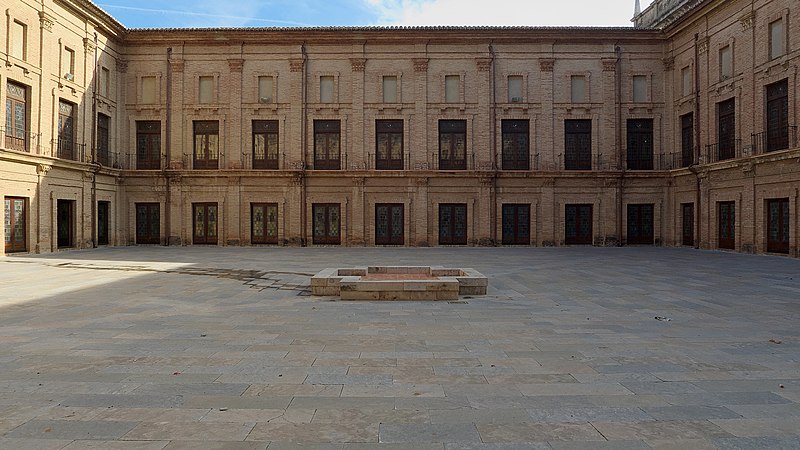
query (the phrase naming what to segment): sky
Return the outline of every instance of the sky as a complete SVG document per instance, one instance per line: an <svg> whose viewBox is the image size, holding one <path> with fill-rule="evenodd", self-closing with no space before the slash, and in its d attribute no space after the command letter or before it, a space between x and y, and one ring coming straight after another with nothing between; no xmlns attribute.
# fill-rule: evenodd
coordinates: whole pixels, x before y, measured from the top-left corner
<svg viewBox="0 0 800 450"><path fill-rule="evenodd" d="M563 0L555 3L551 0L170 0L95 0L98 5L128 28L176 27L261 27L284 26L443 25L514 25L537 26L631 26L635 0ZM641 0L643 10L652 0Z"/></svg>

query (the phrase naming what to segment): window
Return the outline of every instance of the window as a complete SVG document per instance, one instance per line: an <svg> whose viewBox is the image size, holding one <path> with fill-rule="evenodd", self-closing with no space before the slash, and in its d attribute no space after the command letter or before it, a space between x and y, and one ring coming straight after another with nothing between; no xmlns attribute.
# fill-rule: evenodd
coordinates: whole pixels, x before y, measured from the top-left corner
<svg viewBox="0 0 800 450"><path fill-rule="evenodd" d="M681 116L681 167L689 167L694 161L694 138L693 117L693 113L689 113Z"/></svg>
<svg viewBox="0 0 800 450"><path fill-rule="evenodd" d="M144 104L153 104L157 103L158 99L157 80L155 76L146 76L141 78L141 102Z"/></svg>
<svg viewBox="0 0 800 450"><path fill-rule="evenodd" d="M629 204L627 207L627 244L634 245L653 245L654 241L654 231L653 218L654 204Z"/></svg>
<svg viewBox="0 0 800 450"><path fill-rule="evenodd" d="M27 198L4 197L4 231L5 253L18 252L23 252L27 250L27 216L26 212Z"/></svg>
<svg viewBox="0 0 800 450"><path fill-rule="evenodd" d="M694 246L694 204L692 203L681 203L682 215L682 245L687 246Z"/></svg>
<svg viewBox="0 0 800 450"><path fill-rule="evenodd" d="M314 169L323 170L339 170L341 167L340 120L314 120Z"/></svg>
<svg viewBox="0 0 800 450"><path fill-rule="evenodd" d="M653 119L629 119L627 122L627 166L629 170L653 170Z"/></svg>
<svg viewBox="0 0 800 450"><path fill-rule="evenodd" d="M253 169L278 169L278 120L255 120L253 123Z"/></svg>
<svg viewBox="0 0 800 450"><path fill-rule="evenodd" d="M273 97L274 89L274 78L271 76L258 76L258 99L259 103L272 103L275 101Z"/></svg>
<svg viewBox="0 0 800 450"><path fill-rule="evenodd" d="M326 203L324 204L316 203L312 205L312 225L313 231L312 240L313 244L320 244L337 245L341 243L340 222L340 204Z"/></svg>
<svg viewBox="0 0 800 450"><path fill-rule="evenodd" d="M161 149L161 121L136 121L137 143L137 169L143 170L152 169L160 169Z"/></svg>
<svg viewBox="0 0 800 450"><path fill-rule="evenodd" d="M565 245L590 245L593 243L592 234L592 224L593 205L589 204L567 204L565 207Z"/></svg>
<svg viewBox="0 0 800 450"><path fill-rule="evenodd" d="M571 103L581 103L586 101L585 88L585 76L581 75L574 75L570 77L571 97Z"/></svg>
<svg viewBox="0 0 800 450"><path fill-rule="evenodd" d="M135 207L136 213L136 244L160 244L160 203L136 203Z"/></svg>
<svg viewBox="0 0 800 450"><path fill-rule="evenodd" d="M502 204L502 241L503 245L526 245L530 244L530 204Z"/></svg>
<svg viewBox="0 0 800 450"><path fill-rule="evenodd" d="M639 103L646 102L648 98L647 87L647 76L639 75L633 77L633 102Z"/></svg>
<svg viewBox="0 0 800 450"><path fill-rule="evenodd" d="M503 170L529 170L529 120L502 120L502 160Z"/></svg>
<svg viewBox="0 0 800 450"><path fill-rule="evenodd" d="M766 89L766 117L767 115L766 152L786 149L790 147L789 135L788 80L784 80L768 85Z"/></svg>
<svg viewBox="0 0 800 450"><path fill-rule="evenodd" d="M565 170L591 170L592 166L592 121L589 119L573 119L565 121Z"/></svg>
<svg viewBox="0 0 800 450"><path fill-rule="evenodd" d="M523 101L523 76L518 75L508 76L508 103L519 103Z"/></svg>
<svg viewBox="0 0 800 450"><path fill-rule="evenodd" d="M6 148L21 151L28 151L26 135L27 125L27 90L25 86L7 81L6 96L6 115L5 144Z"/></svg>
<svg viewBox="0 0 800 450"><path fill-rule="evenodd" d="M199 87L198 102L202 104L206 104L213 103L214 99L214 76L199 76Z"/></svg>
<svg viewBox="0 0 800 450"><path fill-rule="evenodd" d="M788 254L790 249L789 245L790 223L790 217L789 208L790 202L789 198L783 198L781 199L771 199L767 201L767 251L771 252Z"/></svg>
<svg viewBox="0 0 800 450"><path fill-rule="evenodd" d="M110 71L108 68L102 67L101 70L100 94L106 97L110 97Z"/></svg>
<svg viewBox="0 0 800 450"><path fill-rule="evenodd" d="M398 80L396 76L383 76L382 81L383 103L397 103L398 99L397 91L398 85Z"/></svg>
<svg viewBox="0 0 800 450"><path fill-rule="evenodd" d="M320 103L334 103L334 76L320 76Z"/></svg>
<svg viewBox="0 0 800 450"><path fill-rule="evenodd" d="M75 51L69 48L64 47L64 51L62 57L62 75L66 80L70 81L74 81L75 59Z"/></svg>
<svg viewBox="0 0 800 450"><path fill-rule="evenodd" d="M785 46L785 36L783 19L779 19L769 24L769 52L770 60L784 55L786 51Z"/></svg>
<svg viewBox="0 0 800 450"><path fill-rule="evenodd" d="M716 156L719 161L734 158L736 155L735 120L735 98L730 99L717 104L718 111L718 154Z"/></svg>
<svg viewBox="0 0 800 450"><path fill-rule="evenodd" d="M460 100L460 76L456 75L446 75L445 78L445 102L450 103L458 103Z"/></svg>
<svg viewBox="0 0 800 450"><path fill-rule="evenodd" d="M401 170L404 168L403 133L404 124L403 120L376 120L376 170Z"/></svg>
<svg viewBox="0 0 800 450"><path fill-rule="evenodd" d="M194 169L218 169L219 165L219 125L218 121L194 121L193 125L194 131Z"/></svg>
<svg viewBox="0 0 800 450"><path fill-rule="evenodd" d="M78 155L75 151L74 117L75 105L66 101L60 100L59 105L58 134L58 143L57 156L60 158L77 160Z"/></svg>
<svg viewBox="0 0 800 450"><path fill-rule="evenodd" d="M198 244L217 245L217 240L218 210L217 203L193 203L193 244Z"/></svg>
<svg viewBox="0 0 800 450"><path fill-rule="evenodd" d="M466 161L466 120L439 120L439 170L466 170L467 166Z"/></svg>
<svg viewBox="0 0 800 450"><path fill-rule="evenodd" d="M732 50L730 44L720 49L719 53L720 75L720 80L727 80L733 76L733 69Z"/></svg>
<svg viewBox="0 0 800 450"><path fill-rule="evenodd" d="M102 113L98 113L97 120L97 162L104 166L110 166L110 145L109 141L110 117Z"/></svg>
<svg viewBox="0 0 800 450"><path fill-rule="evenodd" d="M26 60L27 54L27 29L26 25L15 20L11 25L11 56L20 60Z"/></svg>
<svg viewBox="0 0 800 450"><path fill-rule="evenodd" d="M251 203L251 242L254 244L278 244L278 208L277 203Z"/></svg>
<svg viewBox="0 0 800 450"><path fill-rule="evenodd" d="M404 204L375 204L375 245L404 245Z"/></svg>
<svg viewBox="0 0 800 450"><path fill-rule="evenodd" d="M689 66L685 66L681 71L682 95L686 96L690 95L693 91L692 78L691 70Z"/></svg>
<svg viewBox="0 0 800 450"><path fill-rule="evenodd" d="M439 245L467 245L467 204L439 204Z"/></svg>
<svg viewBox="0 0 800 450"><path fill-rule="evenodd" d="M735 202L731 201L727 201L725 202L718 202L718 248L725 249L735 249Z"/></svg>

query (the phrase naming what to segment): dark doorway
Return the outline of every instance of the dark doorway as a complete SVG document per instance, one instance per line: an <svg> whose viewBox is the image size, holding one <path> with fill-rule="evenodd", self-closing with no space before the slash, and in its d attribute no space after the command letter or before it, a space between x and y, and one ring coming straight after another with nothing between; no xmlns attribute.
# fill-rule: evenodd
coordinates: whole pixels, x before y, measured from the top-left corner
<svg viewBox="0 0 800 450"><path fill-rule="evenodd" d="M627 243L630 245L653 245L654 239L653 213L654 209L653 204L629 204L627 208Z"/></svg>
<svg viewBox="0 0 800 450"><path fill-rule="evenodd" d="M565 206L565 244L570 245L590 245L593 243L592 236L592 223L593 205L587 204L569 204Z"/></svg>
<svg viewBox="0 0 800 450"><path fill-rule="evenodd" d="M735 202L718 202L718 247L722 249L735 249Z"/></svg>
<svg viewBox="0 0 800 450"><path fill-rule="evenodd" d="M504 204L502 207L502 243L505 245L530 245L530 204Z"/></svg>
<svg viewBox="0 0 800 450"><path fill-rule="evenodd" d="M110 202L106 201L99 201L97 207L97 245L109 245L109 220Z"/></svg>
<svg viewBox="0 0 800 450"><path fill-rule="evenodd" d="M467 245L467 204L439 204L439 245Z"/></svg>
<svg viewBox="0 0 800 450"><path fill-rule="evenodd" d="M57 200L57 248L68 248L74 246L74 226L75 202L71 200Z"/></svg>
<svg viewBox="0 0 800 450"><path fill-rule="evenodd" d="M23 252L27 250L27 210L27 199L23 198L7 197L4 200L5 253L19 252Z"/></svg>
<svg viewBox="0 0 800 450"><path fill-rule="evenodd" d="M767 251L770 252L789 254L789 232L790 228L789 219L789 198L773 199L767 201Z"/></svg>
<svg viewBox="0 0 800 450"><path fill-rule="evenodd" d="M682 245L687 246L694 246L694 203L685 203L681 205L682 213Z"/></svg>
<svg viewBox="0 0 800 450"><path fill-rule="evenodd" d="M136 244L160 244L160 203L136 203Z"/></svg>
<svg viewBox="0 0 800 450"><path fill-rule="evenodd" d="M766 106L767 114L767 152L789 148L789 126L788 93L788 80L785 79L776 83L767 86L767 102Z"/></svg>
<svg viewBox="0 0 800 450"><path fill-rule="evenodd" d="M376 204L375 209L375 245L404 245L404 204Z"/></svg>
<svg viewBox="0 0 800 450"><path fill-rule="evenodd" d="M313 222L313 244L319 244L338 245L341 243L340 222L340 204L326 203L312 204Z"/></svg>
<svg viewBox="0 0 800 450"><path fill-rule="evenodd" d="M198 244L217 245L217 228L218 214L217 203L195 203L193 206L193 244Z"/></svg>

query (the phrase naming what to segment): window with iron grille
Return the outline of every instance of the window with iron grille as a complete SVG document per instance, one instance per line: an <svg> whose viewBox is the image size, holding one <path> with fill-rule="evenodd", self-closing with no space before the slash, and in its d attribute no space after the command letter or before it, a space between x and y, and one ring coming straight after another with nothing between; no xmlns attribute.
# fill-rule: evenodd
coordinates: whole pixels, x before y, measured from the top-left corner
<svg viewBox="0 0 800 450"><path fill-rule="evenodd" d="M766 151L772 151L781 150L789 148L789 123L788 80L785 79L778 82L768 85L766 89L767 142Z"/></svg>
<svg viewBox="0 0 800 450"><path fill-rule="evenodd" d="M736 150L735 129L735 98L718 103L718 154L717 156L718 160L722 160L734 158Z"/></svg>
<svg viewBox="0 0 800 450"><path fill-rule="evenodd" d="M59 104L58 142L58 157L60 158L76 160L77 155L75 149L75 136L74 132L75 112L75 104L61 100L60 99Z"/></svg>
<svg viewBox="0 0 800 450"><path fill-rule="evenodd" d="M194 169L219 169L219 121L194 121Z"/></svg>
<svg viewBox="0 0 800 450"><path fill-rule="evenodd" d="M565 170L591 170L592 160L592 121L585 119L569 119L565 121Z"/></svg>
<svg viewBox="0 0 800 450"><path fill-rule="evenodd" d="M466 161L466 120L439 120L439 170L466 170L467 166Z"/></svg>
<svg viewBox="0 0 800 450"><path fill-rule="evenodd" d="M529 170L529 120L502 120L501 128L502 130L502 166L503 170Z"/></svg>
<svg viewBox="0 0 800 450"><path fill-rule="evenodd" d="M689 113L681 116L681 165L684 167L691 165L694 159L694 138L693 117L693 113Z"/></svg>
<svg viewBox="0 0 800 450"><path fill-rule="evenodd" d="M340 120L314 120L314 169L321 170L341 170L341 165Z"/></svg>
<svg viewBox="0 0 800 450"><path fill-rule="evenodd" d="M653 119L629 119L627 122L627 166L629 170L653 170Z"/></svg>
<svg viewBox="0 0 800 450"><path fill-rule="evenodd" d="M252 124L253 128L253 169L278 169L278 156L279 152L278 135L278 120L254 120Z"/></svg>
<svg viewBox="0 0 800 450"><path fill-rule="evenodd" d="M403 120L376 120L376 170L401 170L404 168L403 135L403 130L404 124Z"/></svg>
<svg viewBox="0 0 800 450"><path fill-rule="evenodd" d="M142 170L160 169L161 149L161 121L136 121L137 143L137 163L136 168Z"/></svg>
<svg viewBox="0 0 800 450"><path fill-rule="evenodd" d="M7 81L6 98L6 119L5 142L6 148L21 151L28 151L26 135L27 125L27 90L25 86Z"/></svg>
<svg viewBox="0 0 800 450"><path fill-rule="evenodd" d="M102 113L98 113L97 122L97 162L104 166L110 166L110 154L109 129L110 117Z"/></svg>

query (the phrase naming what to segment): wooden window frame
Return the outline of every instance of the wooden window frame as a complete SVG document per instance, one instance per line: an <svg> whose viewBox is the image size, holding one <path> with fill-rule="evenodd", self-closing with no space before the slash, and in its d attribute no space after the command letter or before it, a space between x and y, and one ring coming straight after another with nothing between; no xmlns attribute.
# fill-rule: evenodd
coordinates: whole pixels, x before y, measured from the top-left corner
<svg viewBox="0 0 800 450"><path fill-rule="evenodd" d="M279 166L280 145L279 136L279 120L252 120L252 169L278 170ZM263 158L257 158L257 142L259 139L263 140ZM274 143L274 154L270 151L271 143Z"/></svg>
<svg viewBox="0 0 800 450"><path fill-rule="evenodd" d="M136 121L136 170L156 170L161 168L161 121L155 120L149 120L145 121Z"/></svg>
<svg viewBox="0 0 800 450"><path fill-rule="evenodd" d="M212 170L219 169L220 154L219 121L213 120L198 120L193 122L193 169L198 170ZM216 136L216 146L215 155L212 155L212 136ZM198 151L198 136L202 139L202 155Z"/></svg>
<svg viewBox="0 0 800 450"><path fill-rule="evenodd" d="M592 144L593 122L591 119L564 119L564 126L565 145L564 150L564 170L592 170Z"/></svg>
<svg viewBox="0 0 800 450"><path fill-rule="evenodd" d="M375 144L376 148L375 153L375 170L404 170L404 165L405 152L404 143L404 119L380 120L375 120ZM399 158L394 158L392 152L395 143L399 138L400 152ZM382 145L382 139L387 147L383 149L387 157L381 159Z"/></svg>
<svg viewBox="0 0 800 450"><path fill-rule="evenodd" d="M468 146L467 139L467 121L462 119L458 120L444 119L438 120L439 140L439 170L467 170L467 150ZM458 138L461 138L463 145L463 159L456 158ZM449 141L449 148L443 141L446 136ZM444 156L443 149L447 150L449 157Z"/></svg>
<svg viewBox="0 0 800 450"><path fill-rule="evenodd" d="M341 170L342 162L341 121L337 119L335 120L319 120L314 120L314 170ZM332 157L334 146L336 156ZM332 140L335 135L335 146ZM319 145L321 139L323 145Z"/></svg>

